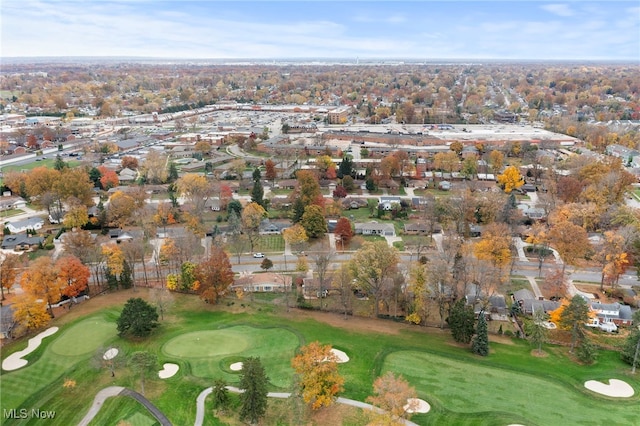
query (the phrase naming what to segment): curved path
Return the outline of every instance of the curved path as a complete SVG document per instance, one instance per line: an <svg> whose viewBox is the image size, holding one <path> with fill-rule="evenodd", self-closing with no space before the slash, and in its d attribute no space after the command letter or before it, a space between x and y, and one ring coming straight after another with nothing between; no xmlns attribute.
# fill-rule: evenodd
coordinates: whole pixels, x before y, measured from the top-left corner
<svg viewBox="0 0 640 426"><path fill-rule="evenodd" d="M106 399L115 396L127 396L134 399L140 403L159 421L162 426L172 426L172 424L160 410L142 395L132 390L118 386L112 386L103 389L96 394L93 403L85 417L78 423L78 426L87 426L98 413Z"/></svg>
<svg viewBox="0 0 640 426"><path fill-rule="evenodd" d="M197 403L196 410L196 419L193 426L202 426L204 420L205 408L205 401L207 396L213 392L212 388L210 387L202 391L198 396L196 402ZM370 404L340 397L335 400L339 403L355 407L379 412L383 412L383 410ZM268 397L285 399L290 397L291 393L281 393L271 392L267 394ZM230 392L239 393L245 392L244 390L231 386L226 387ZM418 426L417 424L403 418L403 424L407 426Z"/></svg>

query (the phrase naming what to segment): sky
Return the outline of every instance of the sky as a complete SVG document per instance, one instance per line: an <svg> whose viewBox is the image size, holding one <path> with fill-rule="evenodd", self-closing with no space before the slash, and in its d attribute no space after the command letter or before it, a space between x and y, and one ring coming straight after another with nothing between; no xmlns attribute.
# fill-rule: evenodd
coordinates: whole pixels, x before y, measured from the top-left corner
<svg viewBox="0 0 640 426"><path fill-rule="evenodd" d="M248 59L311 58L368 59L404 58L420 60L441 59L568 60L640 61L640 0L620 1L517 1L257 1L238 1L228 2L211 0L183 1L155 0L1 0L0 5L0 57L138 57L180 59Z"/></svg>

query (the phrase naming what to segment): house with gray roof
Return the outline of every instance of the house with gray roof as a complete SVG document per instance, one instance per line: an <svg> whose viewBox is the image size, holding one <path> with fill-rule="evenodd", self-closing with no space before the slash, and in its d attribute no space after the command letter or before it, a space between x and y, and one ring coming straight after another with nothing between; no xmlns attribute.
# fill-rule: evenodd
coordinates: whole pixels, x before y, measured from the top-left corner
<svg viewBox="0 0 640 426"><path fill-rule="evenodd" d="M13 222L7 222L5 225L9 230L12 234L17 234L26 232L28 230L32 230L36 231L41 229L44 224L44 220L38 217L30 218Z"/></svg>
<svg viewBox="0 0 640 426"><path fill-rule="evenodd" d="M16 234L14 235L9 235L5 236L0 246L1 249L6 250L23 251L38 247L38 246L44 242L44 238L36 236L32 236L25 234Z"/></svg>
<svg viewBox="0 0 640 426"><path fill-rule="evenodd" d="M373 221L369 222L363 223L355 223L355 233L362 235L370 235L391 236L395 236L395 229L392 223L380 223Z"/></svg>

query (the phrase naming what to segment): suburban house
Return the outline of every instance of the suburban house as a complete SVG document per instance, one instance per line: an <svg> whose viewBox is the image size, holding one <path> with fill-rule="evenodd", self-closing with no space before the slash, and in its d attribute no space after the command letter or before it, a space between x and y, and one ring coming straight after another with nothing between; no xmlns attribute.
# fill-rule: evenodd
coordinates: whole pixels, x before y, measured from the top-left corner
<svg viewBox="0 0 640 426"><path fill-rule="evenodd" d="M210 208L213 211L220 211L221 209L221 203L219 198L217 197L211 197L206 200L205 205L206 208Z"/></svg>
<svg viewBox="0 0 640 426"><path fill-rule="evenodd" d="M1 249L6 250L24 251L28 250L32 248L37 248L45 240L41 237L36 236L32 236L25 234L17 234L15 235L9 235L5 236L0 246Z"/></svg>
<svg viewBox="0 0 640 426"><path fill-rule="evenodd" d="M382 210L388 211L392 210L392 205L394 204L398 204L398 206L401 202L401 198L396 196L383 196L379 198L379 205Z"/></svg>
<svg viewBox="0 0 640 426"><path fill-rule="evenodd" d="M9 230L12 234L17 234L26 232L28 230L32 230L36 231L41 229L44 224L44 220L40 218L35 217L13 222L7 222L5 225Z"/></svg>
<svg viewBox="0 0 640 426"><path fill-rule="evenodd" d="M10 210L15 209L21 209L26 207L26 201L21 197L11 197L13 196L5 197L3 196L0 200L0 211Z"/></svg>
<svg viewBox="0 0 640 426"><path fill-rule="evenodd" d="M131 169L127 168L123 168L119 173L118 177L119 179L119 183L130 183L135 181L137 177L137 172Z"/></svg>
<svg viewBox="0 0 640 426"><path fill-rule="evenodd" d="M279 234L285 229L291 226L291 223L287 221L281 222L283 221L272 221L268 219L264 219L261 223L259 229L259 233L264 235L271 234Z"/></svg>
<svg viewBox="0 0 640 426"><path fill-rule="evenodd" d="M355 223L355 234L367 235L396 236L394 226L390 223L380 223L374 221L363 223Z"/></svg>
<svg viewBox="0 0 640 426"><path fill-rule="evenodd" d="M494 320L507 320L507 304L504 296L500 295L493 295L486 298L472 294L465 295L466 304L474 307L474 313L476 317L481 314L479 313L484 311L484 315L489 319Z"/></svg>
<svg viewBox="0 0 640 426"><path fill-rule="evenodd" d="M632 313L630 305L623 305L619 303L606 304L598 302L590 302L591 310L595 313L599 323L607 323L611 322L619 326L628 326L632 324Z"/></svg>
<svg viewBox="0 0 640 426"><path fill-rule="evenodd" d="M513 295L513 301L519 305L522 313L531 315L535 312L542 311L546 313L557 309L561 303L553 301L540 299L536 298L530 290L526 289L517 290Z"/></svg>

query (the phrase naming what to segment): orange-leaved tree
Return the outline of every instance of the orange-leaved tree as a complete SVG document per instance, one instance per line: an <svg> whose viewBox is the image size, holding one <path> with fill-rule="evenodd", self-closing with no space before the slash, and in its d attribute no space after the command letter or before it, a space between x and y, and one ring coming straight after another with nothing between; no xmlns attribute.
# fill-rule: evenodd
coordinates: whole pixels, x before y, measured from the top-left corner
<svg viewBox="0 0 640 426"><path fill-rule="evenodd" d="M229 258L227 254L221 247L212 247L210 256L205 260L197 265L195 272L196 281L193 285L193 289L198 292L201 298L208 303L215 303L226 294L229 288L234 283L234 276Z"/></svg>
<svg viewBox="0 0 640 426"><path fill-rule="evenodd" d="M5 288L8 292L14 284L18 273L18 269L20 265L20 259L19 255L11 253L6 253L0 262L0 289L1 299L4 300L5 298L4 294Z"/></svg>
<svg viewBox="0 0 640 426"><path fill-rule="evenodd" d="M21 278L21 286L24 291L37 299L41 299L45 301L48 307L51 317L55 317L51 305L58 302L62 296L61 285L57 278L58 274L57 269L49 257L44 256L38 258L32 262L28 270L24 272Z"/></svg>
<svg viewBox="0 0 640 426"><path fill-rule="evenodd" d="M338 357L332 352L332 347L329 345L322 345L316 341L301 348L299 354L292 359L292 366L299 378L303 399L307 403L311 404L311 408L315 410L332 404L337 394L343 390L344 378L339 374L337 366Z"/></svg>
<svg viewBox="0 0 640 426"><path fill-rule="evenodd" d="M384 413L380 413L380 422L374 424L397 425L405 424L400 420L408 418L418 407L417 394L415 388L410 386L406 379L401 375L395 376L393 372L387 371L386 373L375 380L373 385L374 391L374 395L367 398L368 402L385 411Z"/></svg>
<svg viewBox="0 0 640 426"><path fill-rule="evenodd" d="M47 310L47 305L43 300L39 299L35 296L28 293L24 293L14 297L12 306L14 322L25 331L37 330L47 325L51 318L51 317Z"/></svg>
<svg viewBox="0 0 640 426"><path fill-rule="evenodd" d="M87 289L90 273L89 267L85 266L76 256L66 256L56 261L56 267L58 270L58 274L57 279L59 283L62 293L68 297L75 297Z"/></svg>

